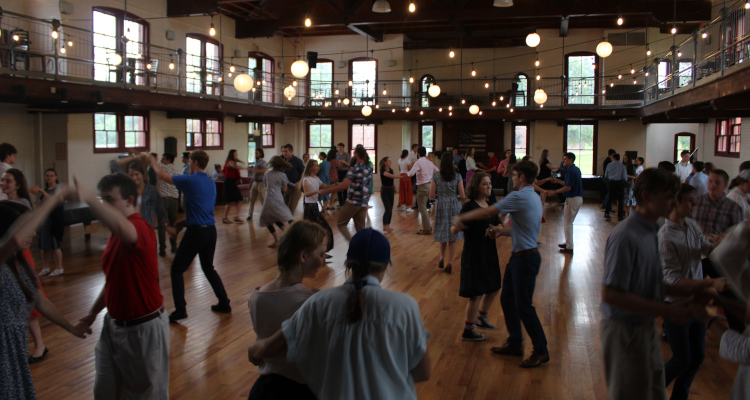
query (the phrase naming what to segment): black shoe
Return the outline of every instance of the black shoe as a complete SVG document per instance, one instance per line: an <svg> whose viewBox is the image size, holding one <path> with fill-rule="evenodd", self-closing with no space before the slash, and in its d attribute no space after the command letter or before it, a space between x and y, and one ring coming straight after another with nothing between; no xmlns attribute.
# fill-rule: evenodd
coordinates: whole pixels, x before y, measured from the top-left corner
<svg viewBox="0 0 750 400"><path fill-rule="evenodd" d="M161 257L165 257L167 254L166 255L166 251L167 250L163 249L161 250L160 250L159 254Z"/></svg>
<svg viewBox="0 0 750 400"><path fill-rule="evenodd" d="M499 328L489 323L486 316L482 316L480 315L477 319L475 326L477 328L490 331L497 331Z"/></svg>
<svg viewBox="0 0 750 400"><path fill-rule="evenodd" d="M476 333L473 328L471 329L467 329L465 328L463 333L462 336L462 340L465 341L482 341L486 339L486 335L482 334Z"/></svg>
<svg viewBox="0 0 750 400"><path fill-rule="evenodd" d="M172 246L171 249L171 253L173 253L173 254L177 252L177 248L176 246Z"/></svg>
<svg viewBox="0 0 750 400"><path fill-rule="evenodd" d="M506 341L501 347L493 347L490 349L493 354L504 355L515 356L522 357L524 351L522 347L517 347L512 345Z"/></svg>
<svg viewBox="0 0 750 400"><path fill-rule="evenodd" d="M231 307L228 303L224 304L219 303L219 304L211 306L211 311L219 313L230 314L231 312Z"/></svg>
<svg viewBox="0 0 750 400"><path fill-rule="evenodd" d="M618 217L618 221L623 221L624 219L624 217Z"/></svg>
<svg viewBox="0 0 750 400"><path fill-rule="evenodd" d="M48 348L45 347L45 348L42 355L38 357L30 356L28 358L28 363L31 364L36 363L44 359L48 353Z"/></svg>
<svg viewBox="0 0 750 400"><path fill-rule="evenodd" d="M252 215L251 215L247 217L246 220L247 221L251 221L252 219Z"/></svg>
<svg viewBox="0 0 750 400"><path fill-rule="evenodd" d="M612 208L612 209L609 210L610 213L613 213L618 212L616 210Z"/></svg>
<svg viewBox="0 0 750 400"><path fill-rule="evenodd" d="M601 210L606 210L606 206L604 205L602 205L601 208Z"/></svg>
<svg viewBox="0 0 750 400"><path fill-rule="evenodd" d="M544 354L534 351L530 357L520 363L520 367L525 368L536 368L550 361L549 354L547 353Z"/></svg>
<svg viewBox="0 0 750 400"><path fill-rule="evenodd" d="M565 249L567 247L566 243L561 243L563 244L558 244L558 247L562 249Z"/></svg>
<svg viewBox="0 0 750 400"><path fill-rule="evenodd" d="M172 323L177 323L177 321L184 319L186 319L188 316L186 312L187 311L178 311L176 310L169 315L169 322Z"/></svg>
<svg viewBox="0 0 750 400"><path fill-rule="evenodd" d="M605 220L606 219L610 219L612 218L610 214L609 215L608 213L604 215Z"/></svg>

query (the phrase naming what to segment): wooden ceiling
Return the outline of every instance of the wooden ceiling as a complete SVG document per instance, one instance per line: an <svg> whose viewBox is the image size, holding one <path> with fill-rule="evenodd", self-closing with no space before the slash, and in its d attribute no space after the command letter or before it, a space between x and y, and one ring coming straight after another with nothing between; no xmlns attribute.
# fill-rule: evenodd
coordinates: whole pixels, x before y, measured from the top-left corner
<svg viewBox="0 0 750 400"><path fill-rule="evenodd" d="M681 31L688 33L697 27L697 23L711 20L712 1L708 0L516 0L514 6L506 8L493 7L493 0L414 0L417 9L413 14L408 11L409 0L388 0L392 9L390 13L380 14L372 11L373 0L168 0L168 17L180 17L198 15L223 14L236 20L236 38L270 37L275 35L296 36L350 35L359 34L380 42L386 34L404 34L405 48L446 48L450 41L462 40L465 47L499 47L522 46L526 35L536 29L560 29L563 34L569 29L594 28L618 28L615 22L620 14L625 20L623 28L640 28L648 26L670 29L674 19ZM314 26L308 28L303 25L308 13Z"/></svg>

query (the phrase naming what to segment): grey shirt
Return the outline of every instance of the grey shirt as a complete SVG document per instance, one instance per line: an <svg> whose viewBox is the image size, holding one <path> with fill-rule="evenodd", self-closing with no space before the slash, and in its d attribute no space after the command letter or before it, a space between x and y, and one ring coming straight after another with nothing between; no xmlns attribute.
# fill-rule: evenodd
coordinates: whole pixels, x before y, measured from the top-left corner
<svg viewBox="0 0 750 400"><path fill-rule="evenodd" d="M682 279L703 279L703 274L701 260L701 254L708 254L713 249L713 245L707 240L694 220L688 218L682 225L667 219L658 232L660 254L662 259L664 274L664 284L675 285ZM683 296L666 296L665 300L671 302L680 300Z"/></svg>
<svg viewBox="0 0 750 400"><path fill-rule="evenodd" d="M254 169L268 169L268 163L262 158L260 158L256 160ZM265 172L261 173L256 172L253 176L253 180L256 182L264 182L265 180Z"/></svg>
<svg viewBox="0 0 750 400"><path fill-rule="evenodd" d="M339 161L343 160L344 161L348 163L351 163L351 156L348 152L340 153L336 152L336 160ZM344 166L342 163L339 169L341 171L348 171L350 166Z"/></svg>
<svg viewBox="0 0 750 400"><path fill-rule="evenodd" d="M608 164L605 172L605 176L608 180L613 181L627 181L627 169L625 165L618 161L614 161Z"/></svg>
<svg viewBox="0 0 750 400"><path fill-rule="evenodd" d="M664 288L662 262L659 251L657 225L650 222L637 213L633 213L615 227L607 241L605 249L605 258L603 278L602 284L653 301L660 302L664 300ZM601 311L606 318L629 323L648 323L654 320L651 316L633 313L603 302L601 306Z"/></svg>

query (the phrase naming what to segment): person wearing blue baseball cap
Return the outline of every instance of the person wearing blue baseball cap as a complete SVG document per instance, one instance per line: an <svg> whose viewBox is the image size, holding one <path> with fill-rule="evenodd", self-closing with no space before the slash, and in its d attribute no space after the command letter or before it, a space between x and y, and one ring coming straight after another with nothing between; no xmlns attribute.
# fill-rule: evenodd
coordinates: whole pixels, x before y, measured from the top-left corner
<svg viewBox="0 0 750 400"><path fill-rule="evenodd" d="M430 335L425 328L416 300L406 294L382 289L381 284L390 262L390 244L382 232L366 227L352 237L345 264L350 276L342 286L320 291L309 298L292 317L282 323L282 328L270 337L258 341L248 349L249 360L256 365L286 349L286 360L295 365L313 393L320 399L417 399L414 383L430 379L431 368L426 342Z"/></svg>

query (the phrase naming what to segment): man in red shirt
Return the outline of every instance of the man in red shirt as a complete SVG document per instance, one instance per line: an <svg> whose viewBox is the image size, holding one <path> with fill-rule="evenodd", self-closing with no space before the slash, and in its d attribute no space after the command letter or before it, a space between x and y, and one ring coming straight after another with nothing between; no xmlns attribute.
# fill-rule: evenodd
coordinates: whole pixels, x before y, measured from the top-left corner
<svg viewBox="0 0 750 400"><path fill-rule="evenodd" d="M486 173L490 174L491 178L491 182L494 186L496 184L498 175L497 170L500 163L493 150L488 150L488 154L489 160L488 166L485 168L480 162L480 165Z"/></svg>
<svg viewBox="0 0 750 400"><path fill-rule="evenodd" d="M95 351L96 371L94 389L94 399L138 398L143 399L168 399L169 373L169 336L168 321L159 284L156 235L153 227L144 220L134 207L138 194L134 181L124 174L111 174L101 179L98 185L102 201L97 200L92 193L75 181L80 199L86 202L97 219L112 232L109 238L102 257L102 266L106 278L104 287L91 309L90 314L80 320L90 326L105 306L108 311L104 318L101 336Z"/></svg>

